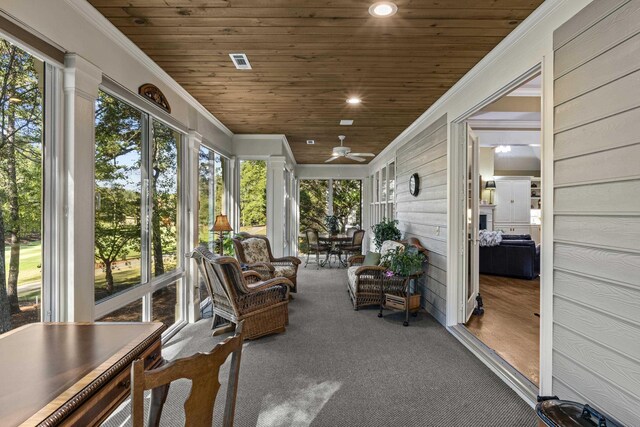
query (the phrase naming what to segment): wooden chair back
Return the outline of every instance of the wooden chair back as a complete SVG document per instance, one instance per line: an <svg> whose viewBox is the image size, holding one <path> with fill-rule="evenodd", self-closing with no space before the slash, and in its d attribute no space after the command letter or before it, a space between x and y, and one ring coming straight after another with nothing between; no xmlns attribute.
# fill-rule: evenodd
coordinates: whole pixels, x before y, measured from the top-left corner
<svg viewBox="0 0 640 427"><path fill-rule="evenodd" d="M171 383L182 378L191 379L191 391L184 404L185 416L185 427L211 426L213 420L215 400L220 387L219 376L220 367L225 363L229 355L232 355L229 374L223 421L223 427L233 427L241 354L243 341L242 330L243 321L237 326L235 335L215 346L210 353L198 353L192 356L175 360L156 369L145 371L143 359L135 361L132 366L131 375L131 399L133 427L144 427L144 390L152 390L152 400L149 413L148 423L150 427L159 427L162 409Z"/></svg>

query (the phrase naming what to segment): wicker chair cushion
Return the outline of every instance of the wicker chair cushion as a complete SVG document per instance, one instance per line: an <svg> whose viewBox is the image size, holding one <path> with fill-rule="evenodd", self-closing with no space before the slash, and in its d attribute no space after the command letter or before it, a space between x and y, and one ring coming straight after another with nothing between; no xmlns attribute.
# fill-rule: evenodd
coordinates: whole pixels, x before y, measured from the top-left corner
<svg viewBox="0 0 640 427"><path fill-rule="evenodd" d="M291 266L274 266L275 269L274 274L275 277L290 277L295 275L296 271L295 267Z"/></svg>
<svg viewBox="0 0 640 427"><path fill-rule="evenodd" d="M398 248L404 249L404 245L398 242L390 240L386 240L388 241L384 241L381 247L380 253L382 258L390 251L395 249Z"/></svg>
<svg viewBox="0 0 640 427"><path fill-rule="evenodd" d="M249 238L242 241L242 245L244 252L246 261L250 264L260 262L265 262L269 263L270 259L268 251L266 242L262 239L256 238Z"/></svg>
<svg viewBox="0 0 640 427"><path fill-rule="evenodd" d="M349 285L353 292L357 291L356 290L356 285L357 277L355 273L359 266L353 266L348 268L347 272L348 276L348 281Z"/></svg>

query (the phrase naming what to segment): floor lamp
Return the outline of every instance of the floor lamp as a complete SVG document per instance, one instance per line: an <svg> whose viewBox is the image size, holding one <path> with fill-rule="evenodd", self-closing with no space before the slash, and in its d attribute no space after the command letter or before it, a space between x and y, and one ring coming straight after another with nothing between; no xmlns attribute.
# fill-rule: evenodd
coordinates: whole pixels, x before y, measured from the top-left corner
<svg viewBox="0 0 640 427"><path fill-rule="evenodd" d="M215 232L219 232L220 246L219 254L222 256L223 254L223 246L224 232L232 231L232 227L229 223L227 216L223 214L216 216L215 222L211 230Z"/></svg>

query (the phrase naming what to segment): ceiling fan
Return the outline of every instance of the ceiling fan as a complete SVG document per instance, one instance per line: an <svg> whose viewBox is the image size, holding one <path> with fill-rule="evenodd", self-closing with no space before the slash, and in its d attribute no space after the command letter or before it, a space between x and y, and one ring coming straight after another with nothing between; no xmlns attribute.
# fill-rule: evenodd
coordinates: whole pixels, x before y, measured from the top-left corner
<svg viewBox="0 0 640 427"><path fill-rule="evenodd" d="M338 136L340 143L340 147L334 147L332 152L332 156L324 162L326 163L331 162L339 158L339 157L343 157L361 162L367 160L363 157L375 157L375 154L371 153L351 153L351 148L343 145L344 138L346 137L343 135Z"/></svg>

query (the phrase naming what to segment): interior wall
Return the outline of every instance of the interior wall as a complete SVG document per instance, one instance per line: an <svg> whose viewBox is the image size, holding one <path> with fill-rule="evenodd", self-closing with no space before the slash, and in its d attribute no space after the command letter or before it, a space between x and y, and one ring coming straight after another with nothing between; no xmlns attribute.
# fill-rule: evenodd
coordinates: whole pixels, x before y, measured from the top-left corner
<svg viewBox="0 0 640 427"><path fill-rule="evenodd" d="M436 121L398 150L396 165L396 200L397 204L396 215L404 238L416 237L429 252L429 262L424 275L419 281L423 307L441 323L446 323L446 304L447 234L447 120L446 115ZM409 192L409 179L414 173L418 173L420 183L419 194L414 197Z"/></svg>
<svg viewBox="0 0 640 427"><path fill-rule="evenodd" d="M640 426L640 254L640 81L640 0L596 1L555 32L555 64L554 239L553 393L565 399L587 402L628 426Z"/></svg>

